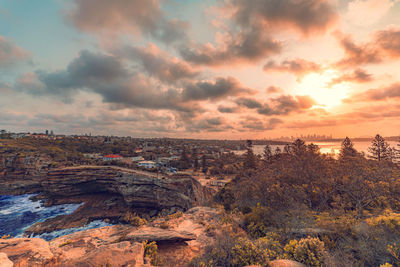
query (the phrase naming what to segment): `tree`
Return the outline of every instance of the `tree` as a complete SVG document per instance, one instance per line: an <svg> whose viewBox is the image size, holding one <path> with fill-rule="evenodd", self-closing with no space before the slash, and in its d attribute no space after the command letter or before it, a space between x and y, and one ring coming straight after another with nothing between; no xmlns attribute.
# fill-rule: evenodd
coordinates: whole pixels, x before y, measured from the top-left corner
<svg viewBox="0 0 400 267"><path fill-rule="evenodd" d="M350 138L346 137L342 142L341 146L340 155L339 153L341 159L348 157L353 157L357 155L357 152L353 145L352 140L351 142Z"/></svg>
<svg viewBox="0 0 400 267"><path fill-rule="evenodd" d="M247 146L246 150L247 150L245 155L244 164L244 169L255 169L256 167L256 158L253 151L253 147L252 142L251 140L247 140Z"/></svg>
<svg viewBox="0 0 400 267"><path fill-rule="evenodd" d="M203 153L202 158L202 171L203 173L207 173L207 166L206 161L206 157Z"/></svg>
<svg viewBox="0 0 400 267"><path fill-rule="evenodd" d="M189 168L190 164L190 161L187 154L186 149L187 148L183 147L180 159L180 166L182 169L186 169Z"/></svg>
<svg viewBox="0 0 400 267"><path fill-rule="evenodd" d="M271 146L268 143L264 148L263 156L263 160L266 162L271 162L271 161L273 157Z"/></svg>
<svg viewBox="0 0 400 267"><path fill-rule="evenodd" d="M195 171L197 171L199 167L199 165L197 153L197 149L193 149L192 157L193 161L193 167Z"/></svg>
<svg viewBox="0 0 400 267"><path fill-rule="evenodd" d="M373 140L371 145L368 149L369 153L371 153L370 158L375 159L373 160L381 161L386 160L391 161L393 156L393 152L389 145L385 140L383 137L378 134L377 134Z"/></svg>

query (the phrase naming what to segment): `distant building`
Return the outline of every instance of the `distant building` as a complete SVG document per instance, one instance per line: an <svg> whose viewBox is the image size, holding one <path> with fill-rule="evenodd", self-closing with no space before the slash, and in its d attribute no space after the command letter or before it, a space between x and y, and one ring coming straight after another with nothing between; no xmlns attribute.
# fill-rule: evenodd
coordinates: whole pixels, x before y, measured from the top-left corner
<svg viewBox="0 0 400 267"><path fill-rule="evenodd" d="M156 167L156 163L153 161L140 161L142 162L138 162L138 166L141 167L147 168L149 169L154 168Z"/></svg>
<svg viewBox="0 0 400 267"><path fill-rule="evenodd" d="M98 159L102 158L101 154L99 153L84 153L84 155L83 153L84 157L92 159Z"/></svg>
<svg viewBox="0 0 400 267"><path fill-rule="evenodd" d="M123 159L123 157L119 155L111 154L109 155L107 155L103 157L103 161L115 161L115 160L119 161Z"/></svg>
<svg viewBox="0 0 400 267"><path fill-rule="evenodd" d="M143 160L145 159L141 156L136 156L138 157L130 157L129 159L133 162L145 161Z"/></svg>

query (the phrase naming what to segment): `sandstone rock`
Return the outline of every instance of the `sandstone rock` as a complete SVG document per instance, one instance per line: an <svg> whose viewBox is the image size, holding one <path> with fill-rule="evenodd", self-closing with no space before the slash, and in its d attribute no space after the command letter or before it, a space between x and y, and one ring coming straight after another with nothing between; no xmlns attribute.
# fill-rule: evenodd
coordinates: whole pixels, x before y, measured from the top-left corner
<svg viewBox="0 0 400 267"><path fill-rule="evenodd" d="M14 265L12 261L6 256L8 255L4 253L0 253L0 267L13 267Z"/></svg>
<svg viewBox="0 0 400 267"><path fill-rule="evenodd" d="M295 261L282 259L280 260L275 260L270 262L269 265L271 267L305 267L307 266L303 264Z"/></svg>
<svg viewBox="0 0 400 267"><path fill-rule="evenodd" d="M0 239L0 252L7 254L8 258L17 266L28 266L30 267L43 266L50 263L54 257L53 253L51 252L49 244L45 240L37 238L15 238L11 239Z"/></svg>
<svg viewBox="0 0 400 267"><path fill-rule="evenodd" d="M152 227L141 227L143 228L136 229L127 233L124 239L139 242L147 241L152 242L150 241L163 242L183 242L193 240L197 238L195 234L183 231L179 231L169 230Z"/></svg>

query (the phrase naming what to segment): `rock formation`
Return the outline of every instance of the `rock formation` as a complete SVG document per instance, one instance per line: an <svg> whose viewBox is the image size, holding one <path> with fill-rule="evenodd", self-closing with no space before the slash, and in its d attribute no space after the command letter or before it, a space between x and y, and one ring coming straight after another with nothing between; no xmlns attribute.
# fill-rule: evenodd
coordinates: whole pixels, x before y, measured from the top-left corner
<svg viewBox="0 0 400 267"><path fill-rule="evenodd" d="M192 207L206 203L212 194L209 190L201 185L198 181L187 175L165 176L139 171L110 166L81 166L50 170L45 173L33 172L26 173L20 170L0 176L1 187L0 188L0 195L32 193L39 193L38 199L46 199L46 205L73 203L86 203L71 215L58 216L36 225L26 231L30 233L42 233L66 228L83 226L93 220L106 218L116 221L129 210L155 215L162 210L172 213L178 210L186 210Z"/></svg>

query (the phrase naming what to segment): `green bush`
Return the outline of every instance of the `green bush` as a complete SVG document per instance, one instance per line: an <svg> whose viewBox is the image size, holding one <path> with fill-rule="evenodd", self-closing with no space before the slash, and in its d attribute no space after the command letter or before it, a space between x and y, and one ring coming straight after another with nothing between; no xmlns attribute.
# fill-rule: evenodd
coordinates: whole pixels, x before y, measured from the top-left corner
<svg viewBox="0 0 400 267"><path fill-rule="evenodd" d="M303 238L299 240L291 240L284 248L285 253L283 257L300 262L309 266L314 267L312 266L318 267L323 265L323 259L326 253L324 244L321 240L317 238L307 237L308 238Z"/></svg>

